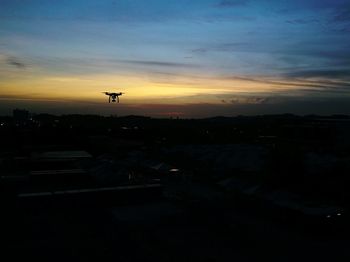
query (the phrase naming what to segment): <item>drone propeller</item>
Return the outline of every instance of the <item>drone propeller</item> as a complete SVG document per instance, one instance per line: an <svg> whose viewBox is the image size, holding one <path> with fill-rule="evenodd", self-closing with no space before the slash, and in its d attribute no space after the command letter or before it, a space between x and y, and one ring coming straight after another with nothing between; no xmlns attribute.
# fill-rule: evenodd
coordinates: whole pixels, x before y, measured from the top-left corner
<svg viewBox="0 0 350 262"><path fill-rule="evenodd" d="M124 92L115 93L105 92L100 92L107 95L115 95L113 94L117 95L121 95L126 93Z"/></svg>

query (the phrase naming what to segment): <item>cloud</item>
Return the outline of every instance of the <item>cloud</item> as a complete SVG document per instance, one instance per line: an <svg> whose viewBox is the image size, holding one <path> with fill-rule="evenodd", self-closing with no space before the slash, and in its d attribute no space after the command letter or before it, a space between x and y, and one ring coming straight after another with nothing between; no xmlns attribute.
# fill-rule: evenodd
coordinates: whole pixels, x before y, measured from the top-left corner
<svg viewBox="0 0 350 262"><path fill-rule="evenodd" d="M191 59L182 60L184 63L178 62L155 60L135 60L111 58L106 58L95 56L54 56L50 55L32 58L31 60L36 62L34 64L43 70L55 73L63 73L71 75L80 74L78 75L95 74L105 74L114 73L117 71L122 74L131 72L144 73L149 73L156 72L166 74L166 73L171 74L178 69L178 70L194 68L200 68L201 66L191 62ZM28 64L24 65L28 67ZM18 59L15 61L19 62ZM161 72L166 71L168 72Z"/></svg>
<svg viewBox="0 0 350 262"><path fill-rule="evenodd" d="M243 6L247 4L248 0L221 0L218 4L217 6L220 7L224 8L231 7Z"/></svg>
<svg viewBox="0 0 350 262"><path fill-rule="evenodd" d="M318 70L302 70L289 72L284 75L287 78L286 81L291 81L300 84L298 92L305 95L315 94L330 95L346 96L350 96L350 69Z"/></svg>
<svg viewBox="0 0 350 262"><path fill-rule="evenodd" d="M290 72L285 74L287 77L304 78L315 78L320 77L318 78L346 79L350 79L350 69L328 69L324 70L303 70Z"/></svg>
<svg viewBox="0 0 350 262"><path fill-rule="evenodd" d="M236 96L232 97L228 97L219 101L224 104L264 104L270 101L271 98L267 97L260 97L242 96Z"/></svg>
<svg viewBox="0 0 350 262"><path fill-rule="evenodd" d="M117 62L129 64L133 64L146 66L150 66L167 67L198 67L197 65L185 63L170 62L158 61L140 60L116 60Z"/></svg>
<svg viewBox="0 0 350 262"><path fill-rule="evenodd" d="M347 4L348 0L306 0L308 1L302 0L294 0L292 1L275 1L277 2L281 2L281 5L276 5L281 7L278 9L278 13L286 14L297 13L301 14L300 13L301 10L306 11L316 12L321 11L327 11L331 12L335 9L342 9L349 5Z"/></svg>
<svg viewBox="0 0 350 262"><path fill-rule="evenodd" d="M210 50L206 48L195 48L197 49L192 49L191 52L193 53L197 53L202 54L207 52L208 51Z"/></svg>
<svg viewBox="0 0 350 262"><path fill-rule="evenodd" d="M6 63L7 61L7 64L15 67L19 69L25 69L27 66L17 58L13 57L8 57Z"/></svg>
<svg viewBox="0 0 350 262"><path fill-rule="evenodd" d="M295 19L291 20L287 20L286 22L290 24L297 25L304 25L308 24L319 23L319 20L317 19Z"/></svg>
<svg viewBox="0 0 350 262"><path fill-rule="evenodd" d="M226 51L230 52L235 51L240 51L247 50L251 49L256 46L255 44L247 42L235 42L231 43L222 43L212 47L211 50L216 51L220 51L224 52Z"/></svg>
<svg viewBox="0 0 350 262"><path fill-rule="evenodd" d="M260 76L222 76L221 79L236 81L242 81L268 85L274 94L279 95L287 96L291 95L306 96L314 94L327 96L325 95L345 95L350 96L350 78L343 77L335 78L332 73L327 71L328 75L327 77L324 70L306 70L304 71L294 71L285 73L276 78L271 78ZM270 99L265 101L257 99L253 99L247 100L245 102L253 103L264 102L271 102ZM265 94L261 93L257 97L265 98L271 93L269 92ZM224 98L227 103L228 98ZM220 96L220 100L224 97ZM346 72L341 72L345 74L346 76ZM246 94L244 98L248 97ZM343 74L337 72L341 75Z"/></svg>
<svg viewBox="0 0 350 262"><path fill-rule="evenodd" d="M303 77L297 77L298 73L294 75L295 72L291 73L286 73L279 78L273 79L265 78L260 76L252 77L239 77L235 76L223 77L223 79L229 79L234 80L247 81L257 83L268 84L272 86L279 87L285 87L289 88L293 87L298 88L323 88L332 86L333 87L340 87L349 86L349 83L345 82L335 82L327 79L323 80L310 80ZM303 78L299 80L298 78Z"/></svg>
<svg viewBox="0 0 350 262"><path fill-rule="evenodd" d="M344 27L338 30L340 31L337 32L344 33L350 33L350 24L348 27Z"/></svg>
<svg viewBox="0 0 350 262"><path fill-rule="evenodd" d="M194 49L191 50L192 53L203 54L211 51L220 52L227 52L240 51L240 52L244 51L251 50L256 46L254 43L244 42L234 42L230 43L222 43Z"/></svg>
<svg viewBox="0 0 350 262"><path fill-rule="evenodd" d="M346 22L350 22L350 5L343 8L338 8L334 15L333 19L331 20L334 22L339 22L341 23Z"/></svg>
<svg viewBox="0 0 350 262"><path fill-rule="evenodd" d="M185 0L169 1L159 0L137 1L120 0L116 1L109 0L101 1L97 0L81 1L73 1L63 0L59 1L45 0L36 1L32 0L23 1L13 0L1 0L2 8L0 11L0 19L9 20L16 19L25 20L68 21L114 22L131 24L138 23L147 23L177 21L181 20L188 21L215 21L218 19L217 15L212 16L208 14L208 10L213 9L213 2L216 7L228 7L241 6L245 4L248 0L224 0L220 1L216 0L190 0L192 1Z"/></svg>

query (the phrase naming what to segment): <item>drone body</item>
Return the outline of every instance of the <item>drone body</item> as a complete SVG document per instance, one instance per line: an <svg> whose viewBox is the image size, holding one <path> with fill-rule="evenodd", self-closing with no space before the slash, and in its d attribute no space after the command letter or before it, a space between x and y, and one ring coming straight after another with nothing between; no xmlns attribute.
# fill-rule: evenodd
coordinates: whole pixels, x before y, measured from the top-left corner
<svg viewBox="0 0 350 262"><path fill-rule="evenodd" d="M110 103L112 102L110 101L119 103L119 96L122 96L120 95L125 94L121 92L117 93L103 92L105 95L109 96L109 103Z"/></svg>

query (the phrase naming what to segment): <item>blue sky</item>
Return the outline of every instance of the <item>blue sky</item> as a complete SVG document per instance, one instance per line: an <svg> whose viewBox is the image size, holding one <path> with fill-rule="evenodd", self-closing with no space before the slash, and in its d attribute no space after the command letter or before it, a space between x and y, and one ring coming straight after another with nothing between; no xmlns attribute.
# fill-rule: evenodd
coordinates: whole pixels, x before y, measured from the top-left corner
<svg viewBox="0 0 350 262"><path fill-rule="evenodd" d="M278 0L265 1L243 0L179 0L175 1L147 0L120 0L108 1L96 0L74 1L43 0L11 1L1 0L0 21L0 113L5 113L16 106L26 107L34 111L51 111L57 113L95 113L108 114L116 111L121 114L142 113L157 116L176 114L191 117L201 117L216 114L226 115L272 113L320 113L324 114L343 113L350 114L350 105L346 102L350 95L350 1ZM99 92L108 90L124 91L126 94L122 104L109 106ZM69 108L63 105L72 104Z"/></svg>

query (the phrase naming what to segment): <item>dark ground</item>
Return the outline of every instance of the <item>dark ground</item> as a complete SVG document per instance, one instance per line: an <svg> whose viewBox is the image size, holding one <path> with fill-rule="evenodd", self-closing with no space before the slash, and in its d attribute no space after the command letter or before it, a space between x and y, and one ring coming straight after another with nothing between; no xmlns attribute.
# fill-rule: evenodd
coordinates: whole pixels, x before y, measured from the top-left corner
<svg viewBox="0 0 350 262"><path fill-rule="evenodd" d="M288 206L282 208L263 201L256 196L244 196L230 188L218 188L219 182L232 177L247 184L259 185L261 194L267 196L275 190L298 195L302 200L310 200L314 204L325 203L349 209L349 170L348 160L350 155L349 130L349 116L319 117L315 116L299 117L290 115L228 118L215 118L203 120L161 120L138 117L116 118L107 118L96 116L62 116L38 115L32 120L17 122L9 117L0 118L3 124L0 130L0 172L14 174L29 172L30 168L16 161L38 151L80 149L91 153L95 162L110 160L116 165L106 167L153 175L149 168L154 163L165 163L183 170L182 176L174 180L168 179L169 173L157 172L164 186L163 194L147 200L143 198L120 204L111 199L100 199L91 204L87 201L43 204L39 200L33 205L9 202L8 186L1 180L1 255L16 259L55 261L64 261L93 259L119 261L303 261L350 261L349 216L344 214L340 222L328 221L325 217L309 216L296 212ZM108 185L110 177L106 177L103 186Z"/></svg>
<svg viewBox="0 0 350 262"><path fill-rule="evenodd" d="M164 199L145 203L137 203L121 206L100 207L94 206L74 207L26 208L7 212L8 221L2 223L2 249L13 258L40 259L47 261L66 261L87 259L133 261L248 261L266 260L279 261L349 261L350 257L348 232L334 231L327 226L307 224L268 212L263 209L229 203L216 203L204 206L181 204Z"/></svg>

